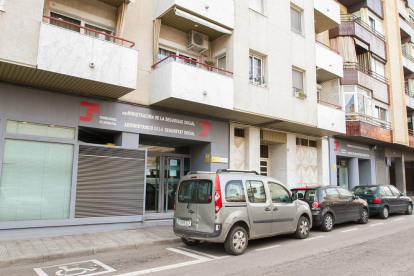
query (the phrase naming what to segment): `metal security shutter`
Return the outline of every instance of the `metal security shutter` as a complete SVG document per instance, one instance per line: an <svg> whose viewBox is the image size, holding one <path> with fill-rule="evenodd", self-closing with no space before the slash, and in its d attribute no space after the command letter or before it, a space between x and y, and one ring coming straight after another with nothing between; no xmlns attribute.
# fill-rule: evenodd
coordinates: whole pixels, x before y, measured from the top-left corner
<svg viewBox="0 0 414 276"><path fill-rule="evenodd" d="M145 151L84 145L80 145L79 152L77 183L75 214L75 218L101 217L124 216L134 216L143 214L144 194L145 166Z"/></svg>

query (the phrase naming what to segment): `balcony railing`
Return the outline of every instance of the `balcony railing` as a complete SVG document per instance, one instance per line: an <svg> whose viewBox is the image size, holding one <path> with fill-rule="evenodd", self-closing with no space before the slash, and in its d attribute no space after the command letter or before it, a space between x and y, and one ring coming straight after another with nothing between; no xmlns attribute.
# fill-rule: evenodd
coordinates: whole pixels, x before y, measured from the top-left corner
<svg viewBox="0 0 414 276"><path fill-rule="evenodd" d="M408 134L409 136L414 137L414 131L410 129L408 129Z"/></svg>
<svg viewBox="0 0 414 276"><path fill-rule="evenodd" d="M209 71L214 72L227 76L233 76L233 72L228 71L211 65L193 60L192 59L181 56L175 55L176 54L171 54L154 64L152 67L153 68L161 67L170 62L173 61L199 68L207 69Z"/></svg>
<svg viewBox="0 0 414 276"><path fill-rule="evenodd" d="M341 15L341 21L344 22L353 22L357 23L372 33L379 38L385 42L385 36L380 33L371 27L370 25L363 21L362 20L361 18L356 16L352 14L345 14Z"/></svg>
<svg viewBox="0 0 414 276"><path fill-rule="evenodd" d="M412 62L414 63L414 57L413 57L406 52L407 51L402 50L402 55L408 59Z"/></svg>
<svg viewBox="0 0 414 276"><path fill-rule="evenodd" d="M321 45L326 48L335 53L339 55L340 54L339 51L338 51L323 43L317 40L315 40L317 44L318 43L320 45Z"/></svg>
<svg viewBox="0 0 414 276"><path fill-rule="evenodd" d="M343 107L338 105L325 101L324 101L320 99L317 100L319 104L327 105L327 106L335 108L341 110L342 108Z"/></svg>
<svg viewBox="0 0 414 276"><path fill-rule="evenodd" d="M346 113L346 121L357 121L362 122L379 127L389 130L391 130L391 126L390 122L384 121L380 119L364 114L360 113Z"/></svg>
<svg viewBox="0 0 414 276"><path fill-rule="evenodd" d="M75 27L89 31L103 35L107 37L110 37L115 39L121 41L122 46L124 42L132 43L131 44L131 49L134 45L135 47L135 43L131 41L115 36L102 32L89 28L69 22L56 18L51 17L49 16L43 15L43 17L48 19L51 20L63 23L68 25L75 26Z"/></svg>
<svg viewBox="0 0 414 276"><path fill-rule="evenodd" d="M401 19L407 23L413 30L414 28L413 23L412 23L407 20L400 14L399 17Z"/></svg>
<svg viewBox="0 0 414 276"><path fill-rule="evenodd" d="M383 76L378 74L379 73L374 72L366 67L358 63L350 62L344 62L344 70L356 70L364 73L386 84L388 84L388 79Z"/></svg>
<svg viewBox="0 0 414 276"><path fill-rule="evenodd" d="M405 89L405 94L408 96L412 98L414 98L414 92L411 91L407 89Z"/></svg>

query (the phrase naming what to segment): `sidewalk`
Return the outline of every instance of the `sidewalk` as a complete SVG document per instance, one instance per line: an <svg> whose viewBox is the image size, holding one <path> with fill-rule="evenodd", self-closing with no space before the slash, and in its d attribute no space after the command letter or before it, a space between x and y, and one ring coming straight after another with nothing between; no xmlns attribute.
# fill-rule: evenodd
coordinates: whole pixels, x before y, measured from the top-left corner
<svg viewBox="0 0 414 276"><path fill-rule="evenodd" d="M128 249L135 249L146 246L172 243L179 242L180 238L174 235L171 225L147 228L109 232L88 234L71 235L48 238L42 238L0 242L0 267L33 263L38 263L70 257L93 255L98 253Z"/></svg>

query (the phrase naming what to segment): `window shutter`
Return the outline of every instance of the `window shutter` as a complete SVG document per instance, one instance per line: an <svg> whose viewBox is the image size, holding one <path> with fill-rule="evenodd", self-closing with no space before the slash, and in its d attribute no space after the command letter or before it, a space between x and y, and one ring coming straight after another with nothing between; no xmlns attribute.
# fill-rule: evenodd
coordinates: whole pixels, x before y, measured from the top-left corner
<svg viewBox="0 0 414 276"><path fill-rule="evenodd" d="M301 23L301 12L297 10L292 7L291 8L291 28L299 32L302 32Z"/></svg>
<svg viewBox="0 0 414 276"><path fill-rule="evenodd" d="M303 91L303 73L299 71L292 69L293 83L293 87Z"/></svg>

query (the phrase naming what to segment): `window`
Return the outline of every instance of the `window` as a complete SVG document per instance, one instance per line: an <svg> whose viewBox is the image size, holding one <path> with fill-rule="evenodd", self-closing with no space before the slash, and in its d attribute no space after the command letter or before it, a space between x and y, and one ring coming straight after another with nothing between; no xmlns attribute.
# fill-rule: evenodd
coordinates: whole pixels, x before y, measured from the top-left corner
<svg viewBox="0 0 414 276"><path fill-rule="evenodd" d="M189 65L196 66L196 63L195 63L191 61L188 60L192 60L197 61L197 59L187 56L181 54L178 56L183 57L184 57L183 59L179 58L179 62ZM184 59L185 58L187 59Z"/></svg>
<svg viewBox="0 0 414 276"><path fill-rule="evenodd" d="M269 158L269 147L266 145L260 145L260 157L263 158Z"/></svg>
<svg viewBox="0 0 414 276"><path fill-rule="evenodd" d="M264 72L263 59L259 57L253 55L249 55L249 69L250 81L255 84L261 85L265 83L264 74Z"/></svg>
<svg viewBox="0 0 414 276"><path fill-rule="evenodd" d="M39 136L50 137L70 139L75 139L75 128L57 126L53 125L38 124L34 123L27 122L23 122L8 120L6 124L6 133L17 134L28 135Z"/></svg>
<svg viewBox="0 0 414 276"><path fill-rule="evenodd" d="M217 67L221 69L226 70L226 56L222 56L224 57L218 58ZM218 72L219 74L226 75L226 72L218 70Z"/></svg>
<svg viewBox="0 0 414 276"><path fill-rule="evenodd" d="M327 195L327 199L332 200L337 200L339 199L339 195L337 190L335 189L337 188L328 188L326 189L325 190Z"/></svg>
<svg viewBox="0 0 414 276"><path fill-rule="evenodd" d="M69 22L77 25L81 25L81 21L65 16L52 12L50 13L50 17L55 18ZM56 21L54 20L50 20L50 24L53 25L54 25L70 30L78 32L80 32L80 28L75 26L69 25L65 23Z"/></svg>
<svg viewBox="0 0 414 276"><path fill-rule="evenodd" d="M189 180L187 181L183 181L179 186L178 198L178 202L183 203L189 203L206 204L211 203L212 199L212 181L208 180Z"/></svg>
<svg viewBox="0 0 414 276"><path fill-rule="evenodd" d="M363 194L364 195L375 195L377 192L377 187L375 186L370 187L368 186L358 186L360 187L356 187L352 190L355 194L359 195Z"/></svg>
<svg viewBox="0 0 414 276"><path fill-rule="evenodd" d="M386 196L391 196L393 195L391 191L388 187L381 187L381 193L385 195Z"/></svg>
<svg viewBox="0 0 414 276"><path fill-rule="evenodd" d="M389 186L389 187L393 194L399 196L397 195L401 195L401 193L397 188L393 186Z"/></svg>
<svg viewBox="0 0 414 276"><path fill-rule="evenodd" d="M236 137L240 137L244 138L245 137L245 133L244 129L236 128L234 130L234 136Z"/></svg>
<svg viewBox="0 0 414 276"><path fill-rule="evenodd" d="M373 30L377 29L375 27L375 20L371 17L369 17L369 24Z"/></svg>
<svg viewBox="0 0 414 276"><path fill-rule="evenodd" d="M260 174L264 176L268 176L268 175L269 167L268 169L269 163L269 147L266 145L260 145Z"/></svg>
<svg viewBox="0 0 414 276"><path fill-rule="evenodd" d="M246 181L247 191L249 202L254 203L262 203L266 202L266 195L264 186L262 182L260 181Z"/></svg>
<svg viewBox="0 0 414 276"><path fill-rule="evenodd" d="M161 48L159 48L158 59L158 61L160 61L171 55L176 55L176 52L175 52ZM177 60L176 59L175 57L171 57L166 60L162 62L159 64L160 66L165 64L173 60Z"/></svg>
<svg viewBox="0 0 414 276"><path fill-rule="evenodd" d="M298 190L292 190L293 193L297 194L297 198L301 200L310 201L315 201L316 191L317 190L300 189L296 189Z"/></svg>
<svg viewBox="0 0 414 276"><path fill-rule="evenodd" d="M410 91L409 86L409 82L407 78L404 82L405 90L406 91Z"/></svg>
<svg viewBox="0 0 414 276"><path fill-rule="evenodd" d="M338 188L338 190L340 194L342 199L351 199L353 196L351 192L342 188Z"/></svg>
<svg viewBox="0 0 414 276"><path fill-rule="evenodd" d="M287 190L278 184L269 182L268 185L270 193L272 200L273 203L290 203L290 196Z"/></svg>
<svg viewBox="0 0 414 276"><path fill-rule="evenodd" d="M246 200L243 186L242 181L238 180L233 180L235 181L231 181L227 182L225 190L226 194L225 193L225 198L227 202L246 202Z"/></svg>
<svg viewBox="0 0 414 276"><path fill-rule="evenodd" d="M312 147L317 148L317 142L315 141L309 140L309 147Z"/></svg>
<svg viewBox="0 0 414 276"><path fill-rule="evenodd" d="M373 115L372 109L372 105L371 92L357 86L358 109L358 112L361 113L371 116Z"/></svg>
<svg viewBox="0 0 414 276"><path fill-rule="evenodd" d="M303 86L304 88L303 82L304 76L303 72L293 69L292 70L292 82L293 94L294 96L299 97L304 94L304 91Z"/></svg>
<svg viewBox="0 0 414 276"><path fill-rule="evenodd" d="M0 221L16 221L37 220L60 219L68 219L69 215L72 183L72 170L74 145L44 142L5 139L1 179L0 184Z"/></svg>
<svg viewBox="0 0 414 276"><path fill-rule="evenodd" d="M373 58L371 60L371 70L379 75L383 77L385 76L385 64Z"/></svg>
<svg viewBox="0 0 414 276"><path fill-rule="evenodd" d="M249 0L249 7L254 10L260 13L264 14L264 5L263 0Z"/></svg>
<svg viewBox="0 0 414 276"><path fill-rule="evenodd" d="M345 93L345 111L348 113L355 113L355 109L354 94Z"/></svg>
<svg viewBox="0 0 414 276"><path fill-rule="evenodd" d="M112 40L114 39L108 36L105 36L105 35L94 32L93 31L85 30L85 34L90 36L98 38L102 40L110 41L114 41ZM85 24L85 27L101 32L108 34L112 34L112 32L108 30L94 26L89 24Z"/></svg>
<svg viewBox="0 0 414 276"><path fill-rule="evenodd" d="M375 106L375 112L374 116L381 120L386 121L388 121L388 110L379 106Z"/></svg>
<svg viewBox="0 0 414 276"><path fill-rule="evenodd" d="M4 11L5 0L0 0L0 11Z"/></svg>
<svg viewBox="0 0 414 276"><path fill-rule="evenodd" d="M297 9L293 7L290 8L291 12L291 28L293 31L298 32L301 34L302 34L302 12Z"/></svg>

